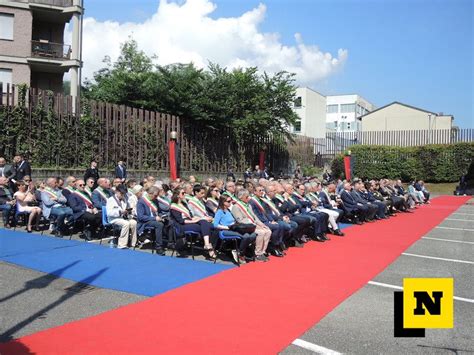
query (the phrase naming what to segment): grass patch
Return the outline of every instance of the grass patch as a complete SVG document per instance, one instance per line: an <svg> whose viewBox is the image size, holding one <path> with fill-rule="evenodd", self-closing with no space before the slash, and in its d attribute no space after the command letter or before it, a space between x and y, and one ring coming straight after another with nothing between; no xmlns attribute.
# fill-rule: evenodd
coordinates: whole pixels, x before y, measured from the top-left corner
<svg viewBox="0 0 474 355"><path fill-rule="evenodd" d="M427 189L431 194L436 195L453 195L453 193L458 183L454 182L456 183L425 183L425 185Z"/></svg>

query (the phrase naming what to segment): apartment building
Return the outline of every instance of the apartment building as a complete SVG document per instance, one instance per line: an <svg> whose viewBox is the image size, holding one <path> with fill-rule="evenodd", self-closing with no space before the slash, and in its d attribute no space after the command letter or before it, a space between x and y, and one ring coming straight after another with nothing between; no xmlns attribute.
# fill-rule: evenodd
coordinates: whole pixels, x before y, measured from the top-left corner
<svg viewBox="0 0 474 355"><path fill-rule="evenodd" d="M291 129L293 133L315 138L324 138L326 134L326 97L323 95L307 87L302 87L296 89L296 99L294 103L294 110L297 114L299 118Z"/></svg>
<svg viewBox="0 0 474 355"><path fill-rule="evenodd" d="M0 0L0 79L4 92L7 84L27 84L31 87L62 93L64 73L70 72L71 95L77 96L80 89L80 81L82 34L83 0L22 0L14 1ZM65 27L70 22L72 26L72 43L64 43L64 37Z"/></svg>
<svg viewBox="0 0 474 355"><path fill-rule="evenodd" d="M356 94L349 95L333 95L325 97L327 101L326 114L326 126L329 131L342 132L350 132L359 131L362 129L361 122L357 118L366 114L374 110L375 106L367 100Z"/></svg>

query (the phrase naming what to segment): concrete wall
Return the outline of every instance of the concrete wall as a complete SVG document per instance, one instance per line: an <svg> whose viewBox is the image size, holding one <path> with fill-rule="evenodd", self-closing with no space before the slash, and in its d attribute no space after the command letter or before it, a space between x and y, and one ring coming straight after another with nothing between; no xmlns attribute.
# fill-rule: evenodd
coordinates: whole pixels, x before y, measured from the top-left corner
<svg viewBox="0 0 474 355"><path fill-rule="evenodd" d="M0 40L0 54L9 56L22 57L27 57L31 55L32 24L32 15L30 11L25 9L12 8L3 6L0 6L0 12L3 13L13 14L14 18L13 41L7 40Z"/></svg>
<svg viewBox="0 0 474 355"><path fill-rule="evenodd" d="M306 90L306 97L304 101L303 105L306 105L306 118L304 122L304 127L302 127L302 130L306 136L310 137L319 138L324 138L326 133L326 98L318 93L311 90Z"/></svg>
<svg viewBox="0 0 474 355"><path fill-rule="evenodd" d="M388 131L411 130L419 130L450 129L452 126L451 116L437 116L431 113L431 121L429 114L426 112L395 103L387 107L374 112L362 118L362 131Z"/></svg>

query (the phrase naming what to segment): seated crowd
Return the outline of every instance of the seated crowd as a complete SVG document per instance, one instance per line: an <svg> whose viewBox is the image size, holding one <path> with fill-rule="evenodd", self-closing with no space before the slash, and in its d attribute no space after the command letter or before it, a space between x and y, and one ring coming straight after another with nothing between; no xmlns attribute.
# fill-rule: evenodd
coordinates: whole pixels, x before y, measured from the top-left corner
<svg viewBox="0 0 474 355"><path fill-rule="evenodd" d="M148 175L143 181L99 178L96 182L92 176L85 180L71 176L64 179L51 177L44 182L33 183L28 175L16 182L13 188L6 177L0 177L0 209L3 213L4 228L9 228L16 220L16 214L24 214L27 232L38 229L41 218L50 222L50 230L55 235L61 237L75 226L81 233L81 237L89 241L103 236L104 223L116 228L118 236L117 248L133 247L154 241L154 247L158 255L163 255L173 233L176 251L183 255L186 244L186 236L193 234L198 236L206 255L212 259L217 257L215 247L220 235L238 240L238 247L231 250L234 260L241 263L251 260L266 262L269 256L284 257L289 247L302 247L311 240L325 242L330 240L329 235L345 236L338 225L342 222L358 224L369 223L394 216L399 212L411 212L418 204L429 203L429 194L422 181L413 182L405 189L400 180L394 181L386 179L365 181L358 179L352 181L310 178L281 179L246 177L246 181L236 181L230 176L227 181L209 178L199 184L193 176L186 180L171 181L167 184Z"/></svg>

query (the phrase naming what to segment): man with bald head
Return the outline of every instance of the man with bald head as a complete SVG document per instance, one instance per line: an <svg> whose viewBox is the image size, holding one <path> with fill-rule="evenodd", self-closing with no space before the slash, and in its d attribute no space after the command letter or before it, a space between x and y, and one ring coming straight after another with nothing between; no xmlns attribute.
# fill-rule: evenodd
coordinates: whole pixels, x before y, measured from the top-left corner
<svg viewBox="0 0 474 355"><path fill-rule="evenodd" d="M98 209L98 210L102 210L102 207L106 205L107 201L107 199L113 195L113 194L110 190L110 180L105 178L99 178L97 181L98 186L92 193L92 200L94 207Z"/></svg>
<svg viewBox="0 0 474 355"><path fill-rule="evenodd" d="M41 192L42 210L43 214L47 219L51 216L56 218L55 224L53 227L53 234L57 235L61 238L64 231L65 221L66 218L72 218L73 212L70 208L66 206L67 201L58 187L58 182L57 178L52 177L47 179L45 189Z"/></svg>

